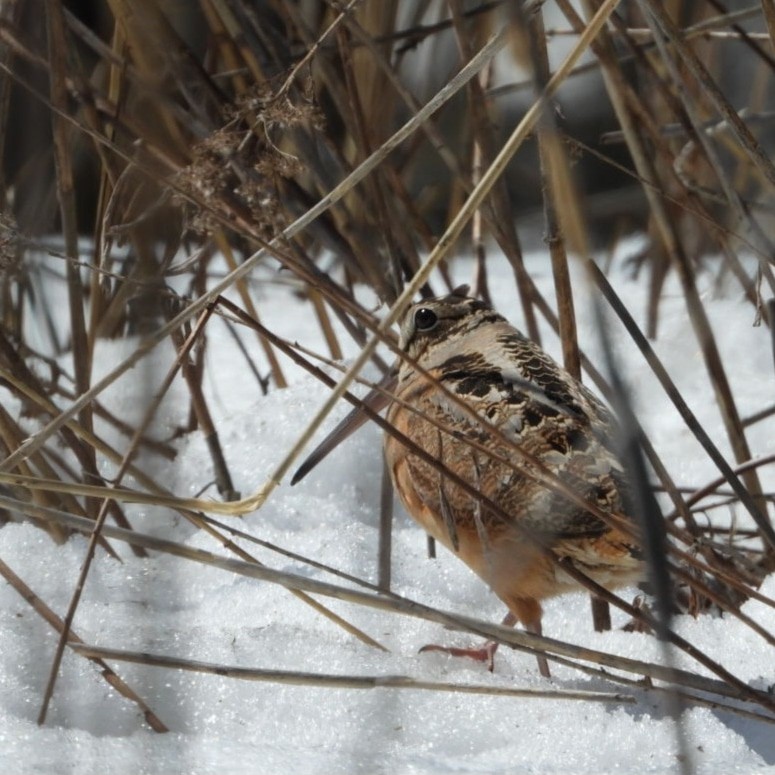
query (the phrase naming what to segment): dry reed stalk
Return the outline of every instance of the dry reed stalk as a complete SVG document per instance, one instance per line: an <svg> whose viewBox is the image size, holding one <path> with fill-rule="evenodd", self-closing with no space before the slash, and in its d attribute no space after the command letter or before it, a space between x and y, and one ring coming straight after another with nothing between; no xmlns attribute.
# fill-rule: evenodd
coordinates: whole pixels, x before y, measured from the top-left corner
<svg viewBox="0 0 775 775"><path fill-rule="evenodd" d="M0 18L4 25L14 26L18 24L22 8L19 4L3 4L0 8ZM0 116L8 116L11 93L11 80L6 74L0 80ZM0 158L4 158L5 154L8 135L8 121L0 121ZM13 66L13 51L5 44L0 49L0 58L7 69ZM5 169L0 169L0 190L5 192L7 188ZM5 212L7 204L4 197L2 203L2 211Z"/></svg>
<svg viewBox="0 0 775 775"><path fill-rule="evenodd" d="M471 128L471 184L475 187L480 182L483 170L490 166L495 156L496 141L494 137L493 122L485 96L487 83L492 75L492 63L475 79L470 82L467 89L467 111ZM485 248L483 229L484 211L489 211L489 223L499 223L498 212L503 213L505 182L502 178L493 188L492 193L474 213L471 220L471 237L475 260L472 293L491 304L487 280ZM456 42L462 61L466 61L472 56L475 45L491 32L492 24L491 15L478 17L475 21L465 22L462 5L458 0L448 0L452 16ZM511 228L501 230L511 243L507 252L522 256L513 223Z"/></svg>
<svg viewBox="0 0 775 775"><path fill-rule="evenodd" d="M440 692L540 699L577 700L617 704L637 704L635 696L616 693L581 691L526 689L481 685L423 681L407 676L338 675L262 669L223 665L148 653L79 644L72 649L86 657L109 659L138 664L224 676L241 680L276 683L284 685L356 689L386 688L436 691Z"/></svg>
<svg viewBox="0 0 775 775"><path fill-rule="evenodd" d="M448 693L474 694L542 699L585 700L607 703L637 704L637 698L627 694L583 691L524 689L483 685L421 681L407 676L349 676L249 668L217 664L120 649L112 649L84 644L71 645L73 651L92 658L102 657L139 664L231 677L239 680L262 681L287 685L360 689L383 688L426 690ZM775 723L773 718L738 706L679 691L679 695L687 706L699 706L734 714L761 723ZM589 668L558 658L557 663L566 664L589 675L597 677L603 676L614 682L629 686L640 692L661 694L667 691L660 686L645 686L643 681L636 681Z"/></svg>
<svg viewBox="0 0 775 775"><path fill-rule="evenodd" d="M239 500L239 493L235 490L218 434L207 404L201 381L202 374L201 369L195 369L188 356L189 346L184 341L179 331L174 331L171 336L176 348L182 355L181 369L191 397L192 410L196 418L196 428L202 433L208 448L212 462L216 486L219 494L225 501ZM203 330L198 322L196 329L198 335ZM209 310L205 314L209 317Z"/></svg>
<svg viewBox="0 0 775 775"><path fill-rule="evenodd" d="M394 499L393 488L389 470L383 455L383 462L381 478L379 518L379 534L377 555L378 587L382 592L389 592L391 587L393 509Z"/></svg>
<svg viewBox="0 0 775 775"><path fill-rule="evenodd" d="M76 204L71 153L71 128L56 112L52 112L54 151L59 207L67 257L66 270L69 301L71 348L77 393L86 393L90 384L91 367L83 304L83 290L80 273L75 264L79 258ZM60 0L46 0L46 27L48 39L49 69L51 76L51 104L55 111L65 112L68 97L65 75L70 69L66 62L68 48L62 6ZM98 478L96 459L91 452L87 450L84 475ZM86 404L79 413L79 423L88 429L92 429L92 408ZM86 501L86 511L92 513L96 504Z"/></svg>

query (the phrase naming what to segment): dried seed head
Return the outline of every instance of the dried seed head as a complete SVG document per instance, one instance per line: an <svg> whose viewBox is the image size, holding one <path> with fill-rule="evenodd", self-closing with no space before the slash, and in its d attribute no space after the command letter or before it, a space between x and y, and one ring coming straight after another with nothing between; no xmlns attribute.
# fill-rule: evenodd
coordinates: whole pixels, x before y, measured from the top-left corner
<svg viewBox="0 0 775 775"><path fill-rule="evenodd" d="M219 215L228 216L235 213L248 220L264 239L274 238L290 221L282 202L283 182L303 173L304 166L295 153L296 130L320 128L321 117L311 98L305 93L296 104L285 94L276 95L263 85L242 96L223 110L225 125L195 146L191 163L176 176L175 183L183 195L179 200L186 200L188 227L199 233L210 233L217 224ZM191 200L203 204L191 206Z"/></svg>

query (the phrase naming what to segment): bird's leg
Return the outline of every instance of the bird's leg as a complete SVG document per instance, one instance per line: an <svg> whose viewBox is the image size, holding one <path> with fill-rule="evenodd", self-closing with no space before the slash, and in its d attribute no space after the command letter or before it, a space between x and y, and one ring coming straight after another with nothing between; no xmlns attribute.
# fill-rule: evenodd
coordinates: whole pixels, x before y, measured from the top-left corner
<svg viewBox="0 0 775 775"><path fill-rule="evenodd" d="M536 600L532 598L509 599L509 606L518 620L522 622L524 627L527 632L540 636L542 635L542 609L540 603ZM548 664L546 657L540 654L536 654L540 674L546 678L550 678L551 676Z"/></svg>
<svg viewBox="0 0 775 775"><path fill-rule="evenodd" d="M591 593L590 598L592 612L593 624L595 631L602 632L611 630L611 624L610 607L607 601L602 599Z"/></svg>
<svg viewBox="0 0 775 775"><path fill-rule="evenodd" d="M487 667L491 673L494 669L494 656L499 644L495 641L487 640L483 646L466 648L456 647L448 647L435 644L428 644L420 649L420 653L433 651L446 653L452 656L459 657L465 657L486 663ZM509 611L501 622L502 626L514 626L517 621L516 615Z"/></svg>
<svg viewBox="0 0 775 775"><path fill-rule="evenodd" d="M541 654L537 654L536 657L540 675L546 678L551 678L551 675L546 657ZM542 635L542 629L540 617L537 621L529 623L525 623L525 630L533 634L540 636Z"/></svg>

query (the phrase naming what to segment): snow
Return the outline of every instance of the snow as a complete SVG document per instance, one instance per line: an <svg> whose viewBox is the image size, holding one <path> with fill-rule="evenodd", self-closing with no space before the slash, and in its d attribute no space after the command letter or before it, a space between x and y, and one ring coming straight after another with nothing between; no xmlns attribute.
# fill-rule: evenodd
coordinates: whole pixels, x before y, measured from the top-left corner
<svg viewBox="0 0 775 775"><path fill-rule="evenodd" d="M149 731L137 709L104 682L96 665L66 650L46 726L35 724L57 637L9 584L0 584L0 773L107 773L522 773L679 772L675 728L662 698L638 692L636 705L378 688L366 690L319 688L249 681L114 661L109 663L172 730L163 736ZM359 642L278 586L155 552L142 560L116 541L122 563L98 551L72 628L88 644L235 666L343 675L410 676L419 680L506 687L623 691L618 687L558 665L550 682L538 675L533 657L504 648L498 652L494 674L470 661L416 652L427 642L467 645L471 640L431 622L322 598L323 603L390 649L383 653ZM257 537L374 583L377 571L377 522L381 470L379 430L367 425L294 488L283 482L260 511L231 523ZM259 489L325 399L326 388L285 359L281 361L292 386L263 396L221 320L209 323L206 392L234 484L244 497ZM503 606L465 566L439 547L437 560L427 560L424 534L399 510L393 534L393 591L424 604L497 623ZM753 326L754 312L734 286L717 288L712 271L700 276L704 298L742 417L772 404L772 355L768 329ZM681 717L695 773L775 773L775 736L770 725L702 707L688 707ZM643 424L678 484L699 486L718 475L613 319L610 327ZM0 530L0 556L60 616L66 611L87 545L78 535L60 546L30 524L10 523ZM725 432L678 286L670 278L661 309L657 351L693 409L729 460ZM765 689L775 682L771 647L734 618L678 617L674 628L751 685ZM660 661L660 651L652 636L621 632L624 615L614 610L614 631L593 633L587 596L578 593L547 601L543 628L549 637L639 659ZM211 478L211 461L201 433L178 436L174 462L147 455L141 464L161 483L181 497L195 496ZM286 283L255 286L261 320L276 333L325 353L315 322ZM103 402L119 416L135 423L172 359L164 344L107 391ZM216 541L167 510L134 505L125 508L135 529L225 555ZM167 438L188 420L186 388L176 380L153 427L156 438ZM243 540L239 544L269 567L347 586L347 582ZM521 326L510 269L497 259L489 269L498 310ZM644 281L634 281L625 262L617 261L610 279L641 323L645 312ZM574 268L582 347L599 363L599 344L579 267ZM94 379L125 359L137 342L99 342ZM753 456L775 452L775 419L748 428ZM527 268L548 298L553 300L548 256L529 255ZM775 630L775 609L751 600L743 610L771 632ZM263 371L266 364L251 331L238 332ZM97 428L120 452L127 441L101 422ZM470 279L471 265L460 261L452 269L460 282ZM559 343L546 327L543 346L557 357ZM317 435L318 440L349 408L342 404ZM775 489L772 466L761 471L765 489ZM4 391L0 400L15 415L20 406ZM677 655L678 665L703 673L687 657ZM775 579L770 578L761 591L774 598Z"/></svg>

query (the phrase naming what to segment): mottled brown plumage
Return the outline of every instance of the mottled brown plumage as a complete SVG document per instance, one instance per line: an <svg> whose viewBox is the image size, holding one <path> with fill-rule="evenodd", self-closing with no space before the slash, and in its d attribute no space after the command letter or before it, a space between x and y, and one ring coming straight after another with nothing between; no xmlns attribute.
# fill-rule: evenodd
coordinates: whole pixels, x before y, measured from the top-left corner
<svg viewBox="0 0 775 775"><path fill-rule="evenodd" d="M643 570L632 540L547 484L533 462L526 462L519 449L541 463L573 491L605 512L623 512L624 473L611 447L612 417L594 395L485 303L457 293L413 305L403 320L401 346L409 358L399 365L398 385L386 418L393 426L506 513L497 514L389 434L385 438L385 451L394 486L408 512L435 538L467 563L507 605L512 615L533 632L540 632L541 601L579 586L541 551L539 542L560 558L569 558L579 570L608 589L638 580ZM455 402L441 386L461 401Z"/></svg>
<svg viewBox="0 0 775 775"><path fill-rule="evenodd" d="M584 501L609 514L624 512L625 475L611 444L615 425L605 406L593 394L484 302L465 296L465 288L447 296L423 301L409 308L401 328L401 346L407 357L399 362L395 399L388 408L387 421L440 464L436 466L423 459L393 435L385 434L385 452L394 487L408 512L427 532L461 558L490 586L510 610L505 622L520 621L530 632L541 633L541 600L579 587L546 553L572 561L574 567L608 589L637 581L644 571L633 540L564 494L546 475L546 470ZM297 482L358 420L347 419L319 446L293 479ZM491 660L495 649L491 646L480 650L443 649ZM446 471L463 480L483 497L465 491ZM546 660L538 659L542 674L549 675ZM374 394L373 408L377 407L379 393Z"/></svg>

